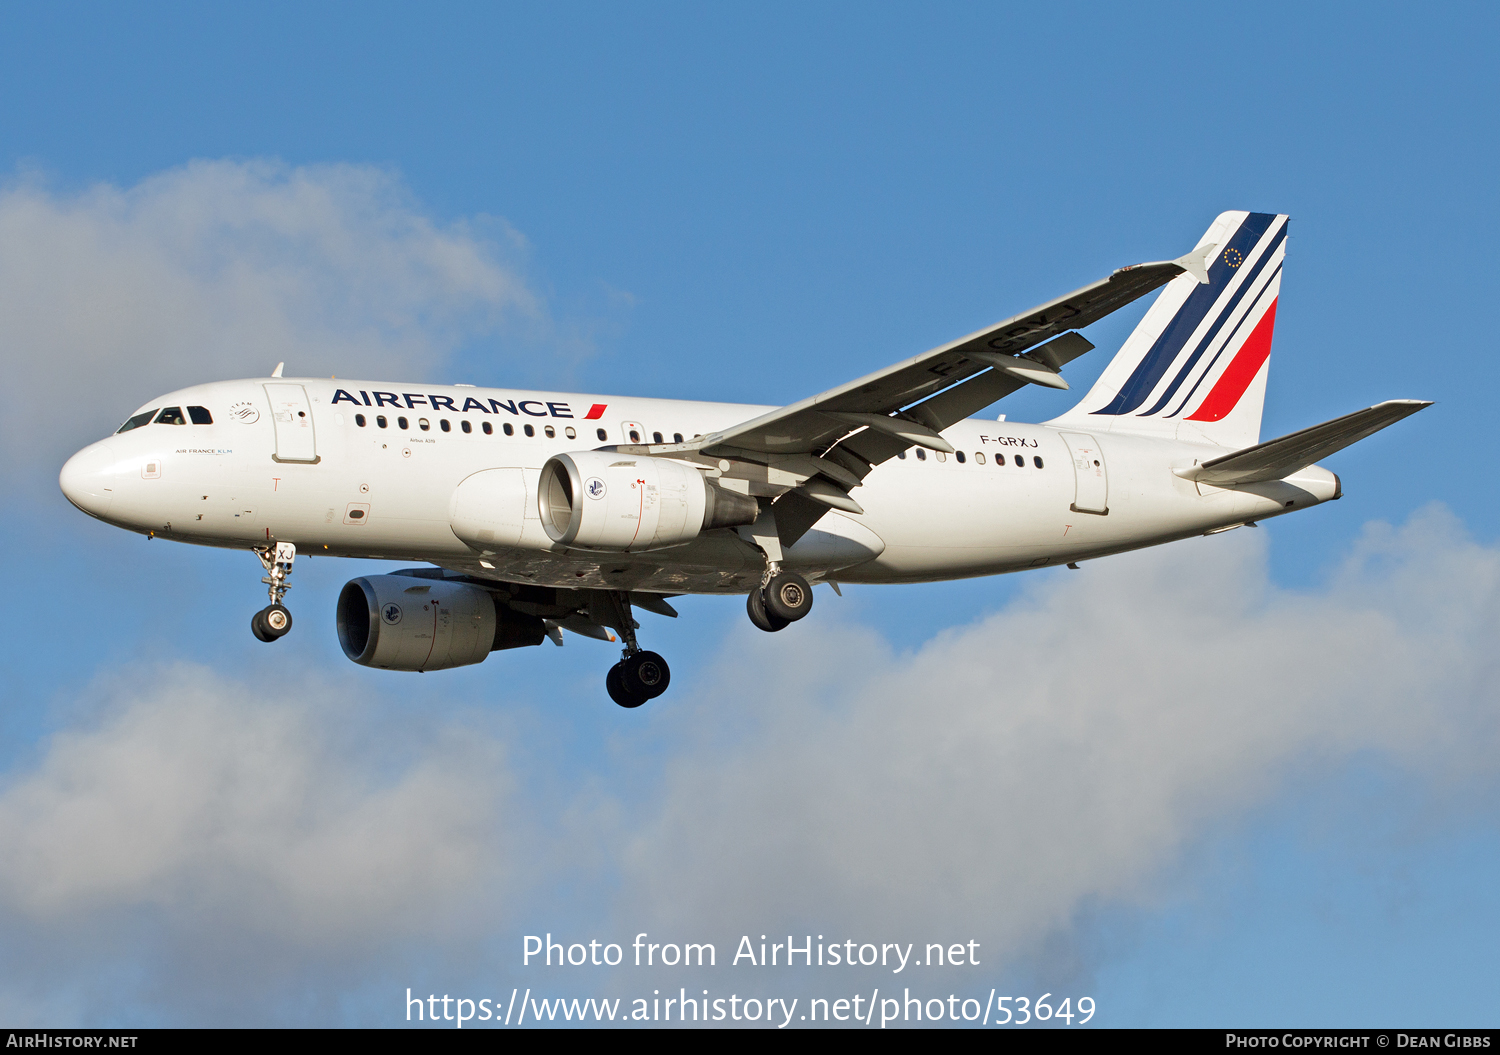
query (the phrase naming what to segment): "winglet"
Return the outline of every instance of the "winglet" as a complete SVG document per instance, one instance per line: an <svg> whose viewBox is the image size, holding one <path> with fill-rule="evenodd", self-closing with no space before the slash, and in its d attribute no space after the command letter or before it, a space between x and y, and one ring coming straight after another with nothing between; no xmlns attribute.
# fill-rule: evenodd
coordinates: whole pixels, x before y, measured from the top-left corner
<svg viewBox="0 0 1500 1055"><path fill-rule="evenodd" d="M284 362L279 362L273 371L270 376L273 378L281 378L283 375Z"/></svg>
<svg viewBox="0 0 1500 1055"><path fill-rule="evenodd" d="M1212 257L1217 248L1217 243L1209 243L1198 247L1173 262L1195 278L1199 284L1208 284L1209 280L1207 260Z"/></svg>

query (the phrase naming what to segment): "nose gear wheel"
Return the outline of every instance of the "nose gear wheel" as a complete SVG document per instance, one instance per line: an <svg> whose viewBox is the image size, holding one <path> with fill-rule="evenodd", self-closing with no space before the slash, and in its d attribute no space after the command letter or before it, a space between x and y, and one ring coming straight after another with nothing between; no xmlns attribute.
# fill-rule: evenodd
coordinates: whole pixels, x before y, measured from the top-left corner
<svg viewBox="0 0 1500 1055"><path fill-rule="evenodd" d="M251 625L253 634L262 642L271 642L285 635L291 629L292 623L291 613L282 605L274 604L256 613L252 618Z"/></svg>

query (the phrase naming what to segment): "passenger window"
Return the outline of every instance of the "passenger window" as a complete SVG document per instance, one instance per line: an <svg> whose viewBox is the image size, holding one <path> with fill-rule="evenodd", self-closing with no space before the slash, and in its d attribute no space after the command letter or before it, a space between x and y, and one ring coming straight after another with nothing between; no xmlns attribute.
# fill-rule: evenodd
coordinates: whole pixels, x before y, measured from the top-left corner
<svg viewBox="0 0 1500 1055"><path fill-rule="evenodd" d="M607 441L607 433L605 429L601 428L596 430L597 437L599 441Z"/></svg>
<svg viewBox="0 0 1500 1055"><path fill-rule="evenodd" d="M632 428L629 433L629 438L632 443L640 443L640 433Z"/></svg>
<svg viewBox="0 0 1500 1055"><path fill-rule="evenodd" d="M192 423L199 425L209 425L213 423L211 414L205 407L199 406L191 406L187 408Z"/></svg>
<svg viewBox="0 0 1500 1055"><path fill-rule="evenodd" d="M494 432L491 423L487 421L482 423L482 430L485 435L490 435Z"/></svg>
<svg viewBox="0 0 1500 1055"><path fill-rule="evenodd" d="M906 460L906 452L903 450L898 452L897 457L902 460Z"/></svg>
<svg viewBox="0 0 1500 1055"><path fill-rule="evenodd" d="M418 422L419 429L424 432L430 430L430 424L428 420L429 419L421 418Z"/></svg>
<svg viewBox="0 0 1500 1055"><path fill-rule="evenodd" d="M966 459L964 452L958 450L955 454L956 459L960 464L965 463Z"/></svg>
<svg viewBox="0 0 1500 1055"><path fill-rule="evenodd" d="M571 440L576 438L576 431L572 426L566 427L565 432L566 437Z"/></svg>
<svg viewBox="0 0 1500 1055"><path fill-rule="evenodd" d="M1041 469L1044 467L1043 458L1037 456L1033 458L1034 465L1037 469Z"/></svg>
<svg viewBox="0 0 1500 1055"><path fill-rule="evenodd" d="M1025 462L1023 457L1017 454L1014 458L1015 465L1018 467L1025 467Z"/></svg>
<svg viewBox="0 0 1500 1055"><path fill-rule="evenodd" d="M397 418L397 424L400 429L405 430L409 429L408 419L402 415Z"/></svg>
<svg viewBox="0 0 1500 1055"><path fill-rule="evenodd" d="M154 409L132 416L117 429L117 434L125 432L146 425L151 422L157 411Z"/></svg>
<svg viewBox="0 0 1500 1055"><path fill-rule="evenodd" d="M468 434L472 432L472 424L466 419L461 422L461 428L464 433ZM446 421L444 423L446 426Z"/></svg>
<svg viewBox="0 0 1500 1055"><path fill-rule="evenodd" d="M653 433L653 443L660 444L664 442L662 433L658 431Z"/></svg>
<svg viewBox="0 0 1500 1055"><path fill-rule="evenodd" d="M555 427L549 425L544 427L544 434L546 438L552 439L556 437Z"/></svg>
<svg viewBox="0 0 1500 1055"><path fill-rule="evenodd" d="M936 460L939 462L946 462L946 454L942 452L936 452Z"/></svg>
<svg viewBox="0 0 1500 1055"><path fill-rule="evenodd" d="M919 447L915 449L915 453L917 460L924 461L926 460L926 455L925 450Z"/></svg>
<svg viewBox="0 0 1500 1055"><path fill-rule="evenodd" d="M976 452L974 456L976 464L983 465L986 463L986 458L984 454L980 452Z"/></svg>
<svg viewBox="0 0 1500 1055"><path fill-rule="evenodd" d="M442 431L446 433L451 431L451 425L449 419L440 419L440 427Z"/></svg>
<svg viewBox="0 0 1500 1055"><path fill-rule="evenodd" d="M534 427L530 424L523 425L524 434L528 437L534 437L535 433Z"/></svg>
<svg viewBox="0 0 1500 1055"><path fill-rule="evenodd" d="M186 419L180 407L169 407L163 409L156 419L156 423L175 425L186 425Z"/></svg>
<svg viewBox="0 0 1500 1055"><path fill-rule="evenodd" d="M385 415L377 415L376 420L377 426L382 429L387 428L388 420Z"/></svg>
<svg viewBox="0 0 1500 1055"><path fill-rule="evenodd" d="M512 424L507 422L503 424L503 431L506 436L514 436L514 429Z"/></svg>
<svg viewBox="0 0 1500 1055"><path fill-rule="evenodd" d="M365 427L367 423L364 414L355 414L355 422L358 427Z"/></svg>
<svg viewBox="0 0 1500 1055"><path fill-rule="evenodd" d="M673 442L679 444L684 442L683 434L679 433L673 433Z"/></svg>

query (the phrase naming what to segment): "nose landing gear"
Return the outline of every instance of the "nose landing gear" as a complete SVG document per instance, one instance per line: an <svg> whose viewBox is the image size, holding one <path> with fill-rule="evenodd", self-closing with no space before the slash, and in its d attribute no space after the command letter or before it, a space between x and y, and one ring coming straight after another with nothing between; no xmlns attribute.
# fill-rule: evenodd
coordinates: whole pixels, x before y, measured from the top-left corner
<svg viewBox="0 0 1500 1055"><path fill-rule="evenodd" d="M254 615L251 622L252 633L263 642L275 641L289 632L292 626L292 615L282 603L285 594L289 587L288 579L296 556L295 544L277 542L274 546L257 547L254 551L268 574L261 581L267 585L271 604Z"/></svg>
<svg viewBox="0 0 1500 1055"><path fill-rule="evenodd" d="M608 597L610 610L609 622L619 633L626 646L621 661L612 667L606 676L606 689L612 700L622 707L635 708L663 694L670 684L670 669L665 659L655 652L639 649L628 594L618 591L610 591Z"/></svg>

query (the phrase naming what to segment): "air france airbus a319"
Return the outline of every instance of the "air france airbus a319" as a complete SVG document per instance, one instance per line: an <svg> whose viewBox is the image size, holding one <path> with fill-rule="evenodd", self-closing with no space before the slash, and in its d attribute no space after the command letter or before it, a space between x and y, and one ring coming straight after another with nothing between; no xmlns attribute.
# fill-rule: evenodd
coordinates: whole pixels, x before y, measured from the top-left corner
<svg viewBox="0 0 1500 1055"><path fill-rule="evenodd" d="M431 671L481 662L491 651L563 640L563 630L625 646L605 685L620 706L635 708L668 688L667 661L639 646L634 609L675 617L667 598L688 593L746 595L749 619L763 631L780 631L810 613L814 583L908 583L990 575L1081 561L1245 525L1341 497L1339 477L1313 463L1431 404L1392 400L1262 443L1258 437L1289 218L1237 211L1220 214L1193 252L1173 261L1133 265L1051 302L908 360L784 407L281 376L195 385L149 400L110 437L82 449L63 466L59 484L73 505L102 521L154 537L254 551L263 566L271 604L251 619L255 636L272 643L292 628L284 599L297 553L424 562L430 566L352 579L336 601L337 636L351 661L388 670ZM1094 346L1076 331L1158 288L1156 301L1082 402L1041 425L971 417L1029 383L1067 390L1062 368Z"/></svg>

